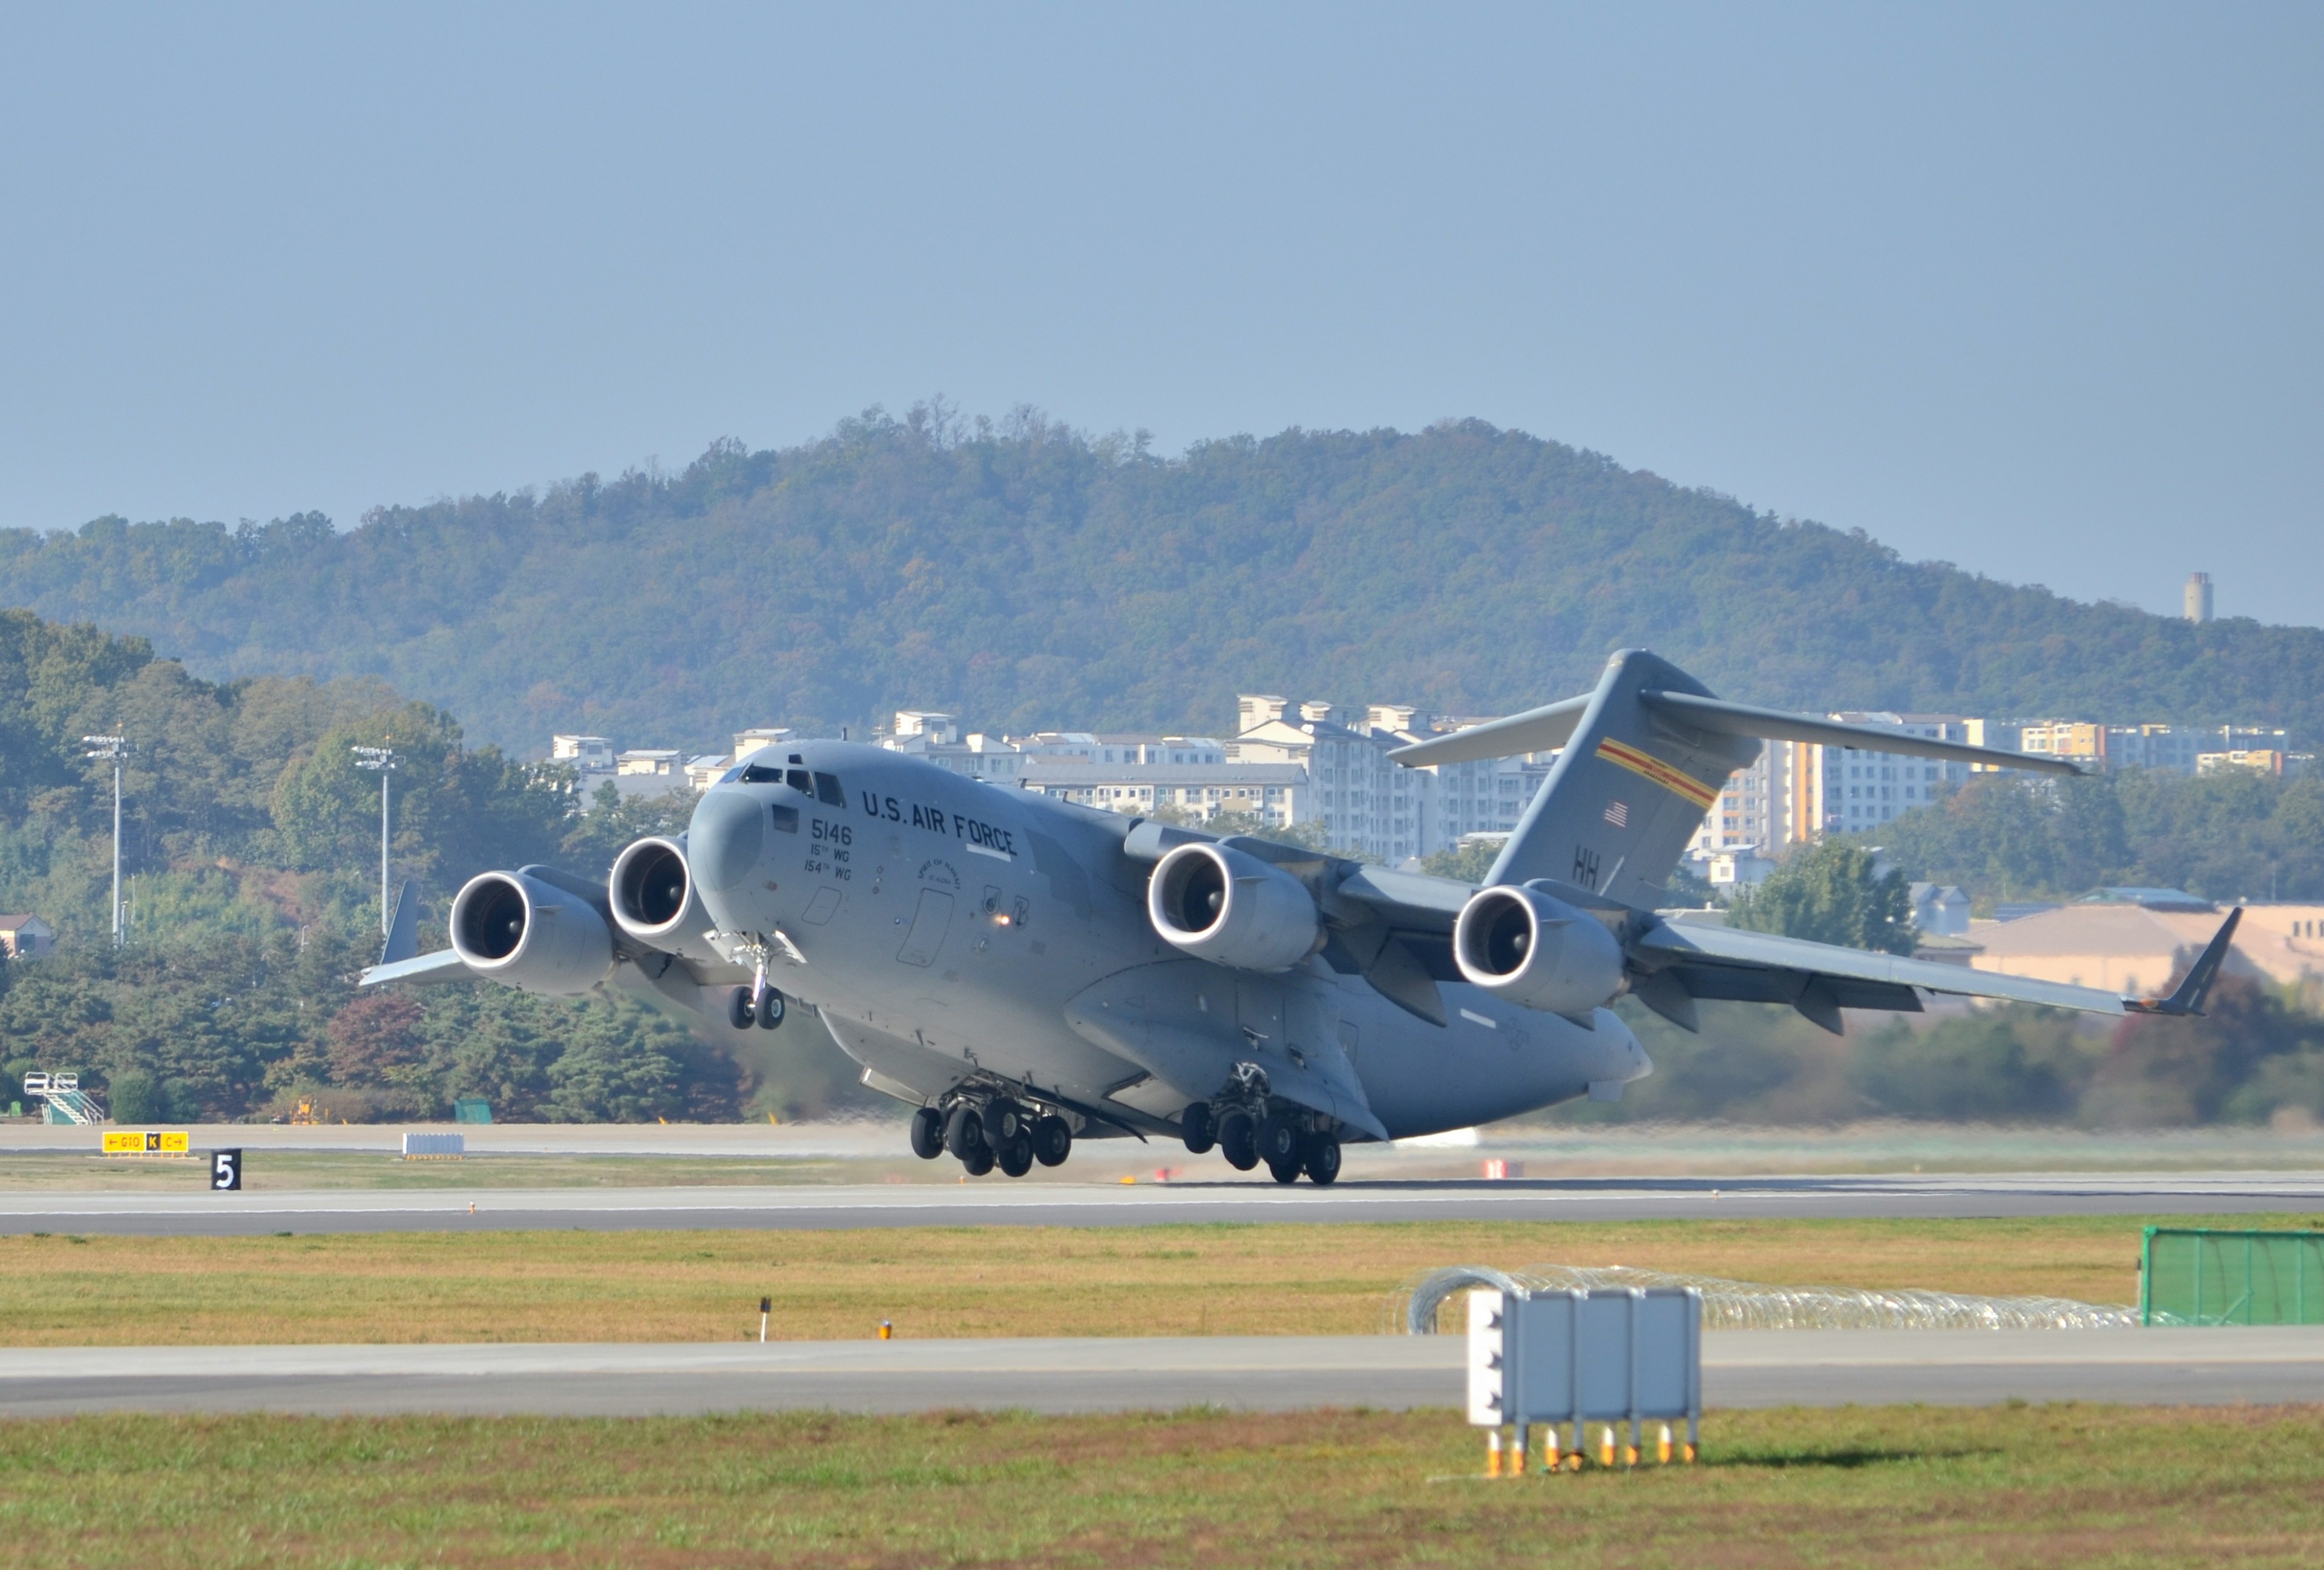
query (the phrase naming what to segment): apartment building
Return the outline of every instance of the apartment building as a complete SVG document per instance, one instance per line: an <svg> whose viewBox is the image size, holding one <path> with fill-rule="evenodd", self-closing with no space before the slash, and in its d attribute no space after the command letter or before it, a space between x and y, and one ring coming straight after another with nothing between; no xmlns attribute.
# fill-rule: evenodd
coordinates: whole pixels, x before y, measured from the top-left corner
<svg viewBox="0 0 2324 1570"><path fill-rule="evenodd" d="M1788 749L1791 780L1784 829L1786 845L1818 840L1827 834L1865 832L1894 819L1898 814L1931 803L1969 780L1971 765L1818 743L1772 743L1769 750ZM1905 734L1983 745L1987 732L1984 723L1959 716L1847 710L1830 716L1843 723L1896 730Z"/></svg>
<svg viewBox="0 0 2324 1570"><path fill-rule="evenodd" d="M1766 743L1755 763L1730 775L1690 845L1689 854L1697 860L1757 852L1763 859L1776 856L1794 842L1794 831L1789 803L1798 748L1794 743ZM1758 875L1756 866L1739 875L1748 882Z"/></svg>
<svg viewBox="0 0 2324 1570"><path fill-rule="evenodd" d="M1129 762L1108 763L1037 756L1024 760L1018 780L1021 788L1100 809L1142 816L1166 808L1205 824L1221 813L1247 815L1282 829L1314 818L1308 770L1296 763Z"/></svg>
<svg viewBox="0 0 2324 1570"><path fill-rule="evenodd" d="M1434 814L1437 780L1430 771L1404 769L1388 760L1391 749L1424 738L1416 730L1387 728L1400 721L1407 727L1419 717L1416 711L1388 705L1367 711L1361 719L1325 701L1295 701L1279 696L1245 694L1238 696L1239 733L1227 748L1230 762L1296 764L1305 769L1311 786L1310 820L1320 820L1331 846L1353 850L1393 864L1429 854L1439 845Z"/></svg>

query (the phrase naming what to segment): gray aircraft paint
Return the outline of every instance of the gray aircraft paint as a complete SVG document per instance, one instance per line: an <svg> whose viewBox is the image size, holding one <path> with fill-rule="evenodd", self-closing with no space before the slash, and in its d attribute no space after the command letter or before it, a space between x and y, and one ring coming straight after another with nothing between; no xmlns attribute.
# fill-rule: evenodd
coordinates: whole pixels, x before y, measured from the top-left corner
<svg viewBox="0 0 2324 1570"><path fill-rule="evenodd" d="M1360 976L1337 974L1318 957L1283 976L1246 974L1185 956L1154 933L1142 907L1149 864L1123 848L1136 820L965 779L908 756L861 744L818 741L784 749L794 768L837 780L849 805L839 808L787 783L721 782L704 796L687 836L688 860L704 869L701 895L723 934L762 937L775 958L770 980L821 1015L835 1043L889 1088L932 1102L973 1072L1051 1094L1153 1132L1189 1104L1228 1089L1237 1063L1257 1063L1276 1094L1337 1119L1353 1132L1399 1138L1507 1116L1648 1073L1646 1054L1617 1016L1600 1010L1592 1030L1513 1007L1460 983L1443 984L1448 1022L1433 1026L1390 1004ZM1364 1044L1352 1063L1342 1038Z"/></svg>

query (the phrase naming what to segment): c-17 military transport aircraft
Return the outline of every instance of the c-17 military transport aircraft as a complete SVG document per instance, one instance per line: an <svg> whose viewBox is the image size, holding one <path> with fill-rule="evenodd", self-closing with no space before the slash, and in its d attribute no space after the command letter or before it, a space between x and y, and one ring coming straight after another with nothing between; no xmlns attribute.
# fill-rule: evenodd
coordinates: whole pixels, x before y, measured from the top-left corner
<svg viewBox="0 0 2324 1570"><path fill-rule="evenodd" d="M1482 886L1381 868L1302 848L1124 817L982 782L872 745L825 741L778 745L744 758L703 797L684 836L631 844L601 884L544 866L477 875L454 899L449 951L382 963L365 984L481 977L538 993L574 996L613 984L648 990L687 1009L772 1030L809 1011L875 1089L912 1104L911 1148L929 1159L949 1151L973 1175L1058 1165L1078 1138L1162 1135L1286 1182L1334 1180L1345 1139L1390 1140L1480 1123L1584 1095L1610 1098L1653 1067L1611 1004L1622 995L1692 1030L1698 998L1785 1003L1835 1033L1844 1009L1920 1011L1923 992L2011 1000L2110 1014L2200 1012L2240 912L2228 919L2172 995L2157 1001L1664 918L1663 887L1731 771L1752 763L1767 737L2071 775L2073 764L1727 703L1652 652L1620 651L1591 693L1397 751L1410 766L1563 749Z"/></svg>

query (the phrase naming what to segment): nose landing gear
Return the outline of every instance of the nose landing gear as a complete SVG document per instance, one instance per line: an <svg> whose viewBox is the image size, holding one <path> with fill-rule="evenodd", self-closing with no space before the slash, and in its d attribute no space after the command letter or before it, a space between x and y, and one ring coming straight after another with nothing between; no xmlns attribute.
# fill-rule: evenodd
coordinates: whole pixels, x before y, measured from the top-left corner
<svg viewBox="0 0 2324 1570"><path fill-rule="evenodd" d="M735 987L730 994L728 1011L729 1022L737 1030L748 1030L755 1024L760 1029L773 1030L781 1026L786 1015L786 1000L779 991L761 980L754 984Z"/></svg>

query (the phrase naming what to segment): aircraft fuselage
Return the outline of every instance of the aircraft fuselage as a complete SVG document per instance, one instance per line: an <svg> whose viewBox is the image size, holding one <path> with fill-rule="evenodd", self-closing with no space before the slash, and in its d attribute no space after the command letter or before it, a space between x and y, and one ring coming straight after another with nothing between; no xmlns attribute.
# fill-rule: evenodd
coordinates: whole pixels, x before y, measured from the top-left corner
<svg viewBox="0 0 2324 1570"><path fill-rule="evenodd" d="M748 943L768 956L770 982L816 1010L839 1045L881 1090L930 1100L976 1076L1019 1087L1136 1127L1164 1131L1188 1103L1221 1092L1240 1065L1254 1066L1281 1085L1313 1082L1345 1100L1349 1077L1391 1138L1462 1127L1583 1095L1593 1082L1622 1083L1649 1070L1634 1036L1612 1012L1597 1011L1593 1029L1509 1003L1461 982L1441 984L1447 1023L1432 1025L1315 956L1277 974L1237 970L1185 955L1157 935L1144 905L1149 864L1124 850L1134 819L966 778L918 759L867 745L816 741L765 752L704 795L687 836L687 862L724 946ZM1092 1119L1084 1134L1112 1131Z"/></svg>

